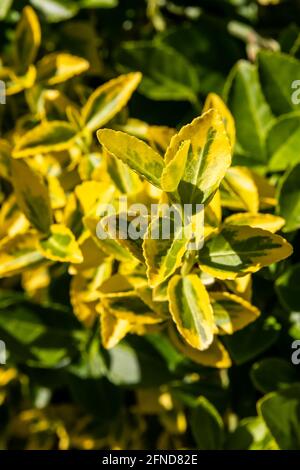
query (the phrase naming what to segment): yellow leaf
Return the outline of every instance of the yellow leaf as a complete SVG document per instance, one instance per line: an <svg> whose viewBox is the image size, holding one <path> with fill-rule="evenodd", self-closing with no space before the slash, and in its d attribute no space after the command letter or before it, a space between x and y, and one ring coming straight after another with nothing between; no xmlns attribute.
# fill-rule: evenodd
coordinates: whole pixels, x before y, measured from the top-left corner
<svg viewBox="0 0 300 470"><path fill-rule="evenodd" d="M270 214L260 213L237 213L239 214L234 214L230 216L225 219L224 224L228 225L246 225L263 229L267 230L274 233L280 230L285 224L285 220L281 217Z"/></svg>
<svg viewBox="0 0 300 470"><path fill-rule="evenodd" d="M222 368L229 368L232 364L231 359L228 353L221 342L215 337L212 343L209 348L204 351L200 351L194 348L189 345L181 338L179 336L173 327L170 327L169 330L170 339L178 351L184 356L196 363L205 366L209 367Z"/></svg>
<svg viewBox="0 0 300 470"><path fill-rule="evenodd" d="M227 334L231 334L243 328L257 319L260 313L258 309L247 301L236 295L226 292L210 292L210 298L216 324L219 329L220 333Z"/></svg>
<svg viewBox="0 0 300 470"><path fill-rule="evenodd" d="M178 275L173 276L168 285L168 294L170 311L173 319L176 324L178 330L189 345L196 349L203 350L207 349L213 341L214 333L216 329L214 320L213 311L210 302L209 296L199 277L194 274L190 274L182 277Z"/></svg>
<svg viewBox="0 0 300 470"><path fill-rule="evenodd" d="M251 171L247 168L235 166L228 169L221 185L221 191L222 205L227 208L234 209L244 210L255 213L258 212L259 206L259 197L257 187L253 178Z"/></svg>
<svg viewBox="0 0 300 470"><path fill-rule="evenodd" d="M136 72L120 76L106 83L95 90L89 98L82 110L82 116L85 126L92 132L101 127L108 122L126 105L135 89L136 89L142 78L141 73Z"/></svg>
<svg viewBox="0 0 300 470"><path fill-rule="evenodd" d="M50 234L47 239L43 239L39 241L37 246L39 251L46 258L55 261L75 263L82 263L83 257L80 249L73 234L70 229L63 225L55 224L50 226Z"/></svg>
<svg viewBox="0 0 300 470"><path fill-rule="evenodd" d="M22 158L42 153L55 152L66 150L72 146L74 142L74 138L76 137L76 131L71 124L61 121L52 121L48 122L44 122L24 134L18 141L14 149L12 154L14 158Z"/></svg>
<svg viewBox="0 0 300 470"><path fill-rule="evenodd" d="M183 142L190 140L190 145L184 171L176 193L181 203L194 203L201 204L209 201L218 188L231 162L231 147L225 129L223 122L219 114L215 110L210 110L201 116L195 119L189 124L183 127L171 140L165 156L165 164L168 165L175 157Z"/></svg>
<svg viewBox="0 0 300 470"><path fill-rule="evenodd" d="M235 146L236 134L234 118L224 102L217 94L213 93L209 93L204 103L203 112L209 111L207 110L211 109L215 109L219 113L223 120L232 148Z"/></svg>
<svg viewBox="0 0 300 470"><path fill-rule="evenodd" d="M85 59L65 53L58 53L57 52L44 56L37 64L37 81L41 82L45 82L45 85L49 86L53 86L66 81L71 78L80 74L86 71L89 67L89 63Z"/></svg>

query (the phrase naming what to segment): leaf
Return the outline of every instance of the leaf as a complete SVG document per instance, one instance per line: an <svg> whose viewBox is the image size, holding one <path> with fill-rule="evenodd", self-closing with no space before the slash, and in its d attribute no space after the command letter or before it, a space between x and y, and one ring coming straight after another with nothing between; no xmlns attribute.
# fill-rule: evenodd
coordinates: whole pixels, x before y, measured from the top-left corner
<svg viewBox="0 0 300 470"><path fill-rule="evenodd" d="M300 76L300 61L299 61L291 56L280 52L261 51L258 55L258 68L263 91L273 112L277 115L283 114L298 109L298 104L293 104L292 98L293 92L292 83Z"/></svg>
<svg viewBox="0 0 300 470"><path fill-rule="evenodd" d="M284 115L278 118L268 132L267 141L268 159L269 157L268 167L270 171L282 171L300 162L300 158L298 150L300 143L300 116L295 113L289 113L291 114Z"/></svg>
<svg viewBox="0 0 300 470"><path fill-rule="evenodd" d="M242 298L236 295L225 292L212 292L209 294L214 316L215 322L220 331L221 334L231 334L243 328L257 319L260 313L258 309Z"/></svg>
<svg viewBox="0 0 300 470"><path fill-rule="evenodd" d="M37 64L37 81L42 82L47 86L53 86L59 84L68 80L86 71L89 67L89 63L85 59L72 55L65 53L53 53L43 57Z"/></svg>
<svg viewBox="0 0 300 470"><path fill-rule="evenodd" d="M197 275L192 274L182 277L178 275L173 276L169 283L168 289L169 305L170 311L173 319L176 324L178 330L190 346L202 351L208 348L212 343L215 330L215 325L212 308L210 303L209 296L205 288L200 279Z"/></svg>
<svg viewBox="0 0 300 470"><path fill-rule="evenodd" d="M121 292L101 294L100 301L97 306L97 309L101 315L104 310L118 318L127 320L134 325L146 325L159 323L163 320L158 314L153 311L138 297L134 291L130 291L126 292Z"/></svg>
<svg viewBox="0 0 300 470"><path fill-rule="evenodd" d="M37 173L28 165L24 161L12 160L11 162L12 180L18 205L33 226L42 232L48 233L52 220L52 213L48 189L43 180L40 174Z"/></svg>
<svg viewBox="0 0 300 470"><path fill-rule="evenodd" d="M10 238L3 239L0 244L0 277L4 277L13 276L23 272L26 270L38 265L45 261L41 253L37 249L37 245L38 235L29 231L23 234L17 234Z"/></svg>
<svg viewBox="0 0 300 470"><path fill-rule="evenodd" d="M13 151L13 158L22 158L43 153L62 151L68 149L73 145L76 135L76 131L71 124L63 121L48 121L50 122L45 122L26 132L18 141Z"/></svg>
<svg viewBox="0 0 300 470"><path fill-rule="evenodd" d="M258 403L258 410L265 422L271 433L275 439L281 450L300 450L300 399L299 401L300 387L299 383L287 388L276 393L274 392L269 394L262 398Z"/></svg>
<svg viewBox="0 0 300 470"><path fill-rule="evenodd" d="M50 228L50 234L48 238L39 241L38 245L38 249L42 255L46 258L55 261L75 263L81 263L83 260L82 254L73 234L70 229L63 225L53 224Z"/></svg>
<svg viewBox="0 0 300 470"><path fill-rule="evenodd" d="M110 237L108 233L106 238L98 237L97 232L97 228L99 223L101 219L98 217L88 215L90 216L85 216L83 220L84 224L89 231L94 241L107 255L111 255L120 261L132 261L133 258L131 254L127 249L120 245L120 243L115 239Z"/></svg>
<svg viewBox="0 0 300 470"><path fill-rule="evenodd" d="M239 276L244 274L256 272L263 267L279 261L290 256L293 250L291 245L283 238L270 232L258 228L254 228L247 226L237 226L225 225L220 232L220 233L208 240L204 246L199 252L200 267L205 272L219 279L234 279Z"/></svg>
<svg viewBox="0 0 300 470"><path fill-rule="evenodd" d="M255 213L259 208L259 196L256 184L251 172L248 168L237 166L235 166L228 169L221 184L221 193L222 205L231 209L240 209Z"/></svg>
<svg viewBox="0 0 300 470"><path fill-rule="evenodd" d="M265 424L263 420L259 415L255 417L245 418L241 420L239 424L233 433L229 435L226 441L226 450L278 450L278 447Z"/></svg>
<svg viewBox="0 0 300 470"><path fill-rule="evenodd" d="M192 409L191 420L191 427L192 433L197 445L197 450L219 450L223 448L224 435L223 420L216 409L204 396L200 396L197 400L196 407Z"/></svg>
<svg viewBox="0 0 300 470"><path fill-rule="evenodd" d="M198 364L208 367L212 367L222 369L231 367L231 361L230 357L228 353L221 342L215 336L213 341L209 348L203 351L199 351L199 350L192 347L185 342L182 337L178 335L174 328L170 327L169 330L170 339L178 351L185 357Z"/></svg>
<svg viewBox="0 0 300 470"><path fill-rule="evenodd" d="M283 217L286 221L285 225L283 229L284 232L290 232L296 230L300 227L300 189L299 185L300 171L300 163L299 163L285 174L281 182L279 190L278 203L278 211L279 215Z"/></svg>
<svg viewBox="0 0 300 470"><path fill-rule="evenodd" d="M289 266L283 273L275 282L275 286L279 299L281 303L288 311L293 312L300 312L299 282L300 270L300 263Z"/></svg>
<svg viewBox="0 0 300 470"><path fill-rule="evenodd" d="M163 158L149 146L141 140L122 132L108 129L100 129L97 133L98 140L107 152L125 163L141 176L154 185L160 188L160 180L164 165Z"/></svg>
<svg viewBox="0 0 300 470"><path fill-rule="evenodd" d="M75 319L70 313L53 306L45 307L23 299L17 301L4 309L0 309L0 335L4 340L11 357L13 361L27 366L45 368L51 368L56 369L56 375L59 368L67 365L78 353L79 342L75 338L75 334L78 330L79 325Z"/></svg>
<svg viewBox="0 0 300 470"><path fill-rule="evenodd" d="M85 126L92 132L101 127L108 122L126 105L132 94L140 82L142 77L139 72L135 72L120 76L107 82L98 88L92 93L82 110L82 116Z"/></svg>
<svg viewBox="0 0 300 470"><path fill-rule="evenodd" d="M268 393L286 388L290 385L298 380L298 375L293 365L283 359L273 357L275 358L265 358L252 365L250 376L254 385L261 393Z"/></svg>
<svg viewBox="0 0 300 470"><path fill-rule="evenodd" d="M170 144L166 152L165 159L166 165L170 165L183 143L190 140L190 146L184 170L179 184L177 190L181 203L192 203L203 204L211 198L218 188L231 162L231 150L229 141L222 121L218 113L214 110L210 110L201 116L195 119L189 124L183 127L176 135L172 137ZM184 150L187 151L187 144L184 144Z"/></svg>
<svg viewBox="0 0 300 470"><path fill-rule="evenodd" d="M131 325L128 320L123 318L119 318L108 311L109 310L104 309L103 310L100 317L101 331L101 337L104 348L109 349L114 348L126 335L131 329Z"/></svg>
<svg viewBox="0 0 300 470"><path fill-rule="evenodd" d="M69 0L66 3L66 0L45 0L41 3L40 0L30 0L31 4L36 8L43 14L47 21L47 22L54 23L69 19L76 15L78 12L78 4L73 1Z"/></svg>
<svg viewBox="0 0 300 470"><path fill-rule="evenodd" d="M149 223L148 216L143 217L142 215L136 216L130 216L130 214L123 213L119 213L114 215L105 217L101 220L101 224L111 238L116 238L119 244L129 251L135 257L142 262L144 262L143 251L143 240Z"/></svg>
<svg viewBox="0 0 300 470"><path fill-rule="evenodd" d="M128 42L123 45L117 56L117 62L121 64L121 69L126 71L131 70L139 70L143 75L143 79L139 88L140 92L149 98L155 100L187 100L193 102L197 100L196 94L199 88L199 84L196 71L186 58L173 49L161 44L156 44L149 42L140 43L136 42Z"/></svg>
<svg viewBox="0 0 300 470"><path fill-rule="evenodd" d="M243 329L229 336L224 336L223 339L225 346L236 364L243 364L254 359L268 349L277 341L280 334L281 326L274 317L260 318Z"/></svg>
<svg viewBox="0 0 300 470"><path fill-rule="evenodd" d="M228 217L224 221L224 225L247 225L251 227L261 228L262 229L267 230L272 233L279 231L285 224L285 220L281 217L275 215L263 213L250 213L240 213L234 214Z"/></svg>
<svg viewBox="0 0 300 470"><path fill-rule="evenodd" d="M162 190L168 192L172 192L176 191L182 177L183 177L188 155L190 149L191 141L189 140L184 140L181 144L178 150L172 159L168 163L165 167L162 174L161 180L161 184Z"/></svg>
<svg viewBox="0 0 300 470"><path fill-rule="evenodd" d="M209 93L205 101L204 106L202 111L203 113L211 109L215 109L219 113L222 118L228 136L233 149L235 145L236 134L234 118L224 102L217 94L213 93Z"/></svg>
<svg viewBox="0 0 300 470"><path fill-rule="evenodd" d="M272 114L262 92L258 77L257 67L243 60L235 66L227 83L226 92L227 102L235 120L237 137L237 142L250 165L264 163L266 160L265 140L267 131L272 122L273 118Z"/></svg>
<svg viewBox="0 0 300 470"><path fill-rule="evenodd" d="M169 214L155 216L149 225L143 243L143 252L147 267L147 275L150 287L156 287L171 275L180 266L182 258L187 248L188 243L191 238L191 226L183 226L183 222L181 216L176 209L174 213L172 210Z"/></svg>
<svg viewBox="0 0 300 470"><path fill-rule="evenodd" d="M41 31L38 18L34 10L30 6L26 6L22 11L22 15L17 27L15 37L14 51L16 59L17 68L21 73L25 73L28 67L35 61L41 41Z"/></svg>

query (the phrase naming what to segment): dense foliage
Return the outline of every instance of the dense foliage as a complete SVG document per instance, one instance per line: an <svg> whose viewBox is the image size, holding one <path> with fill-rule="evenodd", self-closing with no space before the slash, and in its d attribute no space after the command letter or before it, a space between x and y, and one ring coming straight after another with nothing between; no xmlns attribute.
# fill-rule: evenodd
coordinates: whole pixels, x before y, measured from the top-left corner
<svg viewBox="0 0 300 470"><path fill-rule="evenodd" d="M5 104L0 104L0 338L7 364L0 365L0 446L4 449L300 449L300 378L293 341L300 340L299 253L300 203L300 26L295 21L300 10L299 1L209 0L195 1L73 0L23 1L3 0L0 6L0 80L5 86ZM127 230L137 216L120 205L126 195L128 204L141 203L149 210L135 227L143 237L113 237L109 213L103 211L103 204L111 204L119 215L119 230ZM169 213L150 211L157 203L175 204L179 215L185 204L205 205L177 226ZM168 220L172 229L168 238L150 236ZM190 248L201 241L198 222L204 216L203 247Z"/></svg>

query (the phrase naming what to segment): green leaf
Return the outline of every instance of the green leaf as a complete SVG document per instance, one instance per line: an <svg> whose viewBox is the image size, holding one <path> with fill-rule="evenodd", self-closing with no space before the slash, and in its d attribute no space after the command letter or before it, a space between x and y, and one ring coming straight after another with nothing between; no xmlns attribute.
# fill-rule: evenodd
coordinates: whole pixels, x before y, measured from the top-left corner
<svg viewBox="0 0 300 470"><path fill-rule="evenodd" d="M199 260L201 269L205 272L219 279L233 279L241 275L255 272L263 267L279 261L290 256L293 250L292 246L283 238L270 232L257 228L246 226L237 226L225 225L219 233L207 241L204 246L199 252Z"/></svg>
<svg viewBox="0 0 300 470"><path fill-rule="evenodd" d="M300 115L295 113L289 113L291 114L284 115L278 118L274 124L270 129L267 136L268 166L270 171L282 171L300 162L299 148L300 144Z"/></svg>
<svg viewBox="0 0 300 470"><path fill-rule="evenodd" d="M299 163L285 174L282 180L279 191L278 202L278 212L280 216L284 218L286 222L283 231L286 232L290 232L296 230L300 227L300 188L299 184L300 172L300 163Z"/></svg>
<svg viewBox="0 0 300 470"><path fill-rule="evenodd" d="M283 359L273 357L275 358L266 358L256 363L252 366L250 375L254 385L258 390L264 394L286 388L294 382L298 381L298 375L295 367L287 361Z"/></svg>
<svg viewBox="0 0 300 470"><path fill-rule="evenodd" d="M160 180L164 165L163 158L148 145L144 142L134 137L120 131L116 131L108 129L102 129L97 132L98 140L107 152L125 163L136 172L155 186L160 187Z"/></svg>
<svg viewBox="0 0 300 470"><path fill-rule="evenodd" d="M170 280L168 288L169 306L172 317L180 333L189 345L198 350L206 350L212 343L215 329L215 325L212 306L211 307L209 296L199 277L194 274L184 276L176 275Z"/></svg>
<svg viewBox="0 0 300 470"><path fill-rule="evenodd" d="M138 85L141 79L141 74L137 72L132 74L122 75L112 80L111 80L95 90L89 98L82 110L82 116L85 126L92 132L101 127L109 121L126 105L132 94Z"/></svg>
<svg viewBox="0 0 300 470"><path fill-rule="evenodd" d="M75 319L71 313L57 308L45 307L20 299L16 299L15 303L0 309L0 337L4 340L8 350L13 359L20 363L34 366L45 367L58 368L70 362L71 358L78 354L78 341L75 337L75 333L79 328L79 324Z"/></svg>
<svg viewBox="0 0 300 470"><path fill-rule="evenodd" d="M13 158L22 158L43 153L62 151L68 149L73 145L76 134L76 129L69 123L62 121L52 121L48 122L45 122L26 132L19 140L13 151Z"/></svg>
<svg viewBox="0 0 300 470"><path fill-rule="evenodd" d="M14 46L15 50L16 65L21 74L24 74L29 66L35 61L41 41L41 31L38 18L34 10L30 6L26 6L23 10L20 22L18 24L16 31L15 42Z"/></svg>
<svg viewBox="0 0 300 470"><path fill-rule="evenodd" d="M178 171L177 178L180 174L181 179L178 185L176 195L182 204L188 203L193 204L202 204L209 200L214 194L218 188L231 162L231 146L221 117L217 111L211 109L182 128L171 140L165 156L166 169L164 173L164 182L176 186L178 179L168 183L166 173L171 171L172 165L179 166L176 163L180 157L182 160L181 167ZM176 170L172 168L172 173ZM185 152L184 156L181 152Z"/></svg>
<svg viewBox="0 0 300 470"><path fill-rule="evenodd" d="M197 100L196 94L199 88L199 84L196 71L186 58L171 48L161 44L130 42L123 45L117 56L117 62L121 64L121 69L127 71L132 71L139 70L144 75L139 90L147 97L154 100L187 100L193 102Z"/></svg>
<svg viewBox="0 0 300 470"><path fill-rule="evenodd" d="M196 407L192 410L191 421L191 427L193 436L196 442L197 448L199 450L219 450L223 448L224 434L223 421L216 408L204 397L202 396L197 399Z"/></svg>
<svg viewBox="0 0 300 470"><path fill-rule="evenodd" d="M283 114L298 109L298 104L293 104L292 96L295 91L292 87L293 81L297 80L300 75L300 61L289 55L279 52L261 51L258 55L258 63L259 73L263 91L273 112L277 115Z"/></svg>
<svg viewBox="0 0 300 470"><path fill-rule="evenodd" d="M226 449L231 450L277 450L278 448L274 440L262 418L260 416L247 418L242 419L235 431L230 435L226 441Z"/></svg>
<svg viewBox="0 0 300 470"><path fill-rule="evenodd" d="M273 117L269 107L263 95L259 81L258 74L256 66L245 61L241 61L234 67L227 84L226 94L229 107L234 117L236 126L237 140L240 150L236 150L243 153L250 165L262 163L266 161L266 157L265 140L267 131L273 121Z"/></svg>
<svg viewBox="0 0 300 470"><path fill-rule="evenodd" d="M300 301L299 290L300 268L300 263L296 264L288 267L285 271L276 281L275 286L279 299L283 306L291 312L300 312Z"/></svg>
<svg viewBox="0 0 300 470"><path fill-rule="evenodd" d="M18 205L33 226L42 232L48 233L52 220L52 213L48 188L45 184L41 175L37 173L26 163L21 160L12 160L11 162L12 180Z"/></svg>
<svg viewBox="0 0 300 470"><path fill-rule="evenodd" d="M295 384L289 388L280 391L276 393L274 392L267 395L258 402L258 409L271 433L275 439L281 450L300 450L300 384Z"/></svg>
<svg viewBox="0 0 300 470"><path fill-rule="evenodd" d="M277 340L281 330L281 326L274 317L269 317L265 319L261 318L259 319L242 330L237 332L230 336L224 336L224 341L225 345L236 364L243 364L251 360L271 347Z"/></svg>

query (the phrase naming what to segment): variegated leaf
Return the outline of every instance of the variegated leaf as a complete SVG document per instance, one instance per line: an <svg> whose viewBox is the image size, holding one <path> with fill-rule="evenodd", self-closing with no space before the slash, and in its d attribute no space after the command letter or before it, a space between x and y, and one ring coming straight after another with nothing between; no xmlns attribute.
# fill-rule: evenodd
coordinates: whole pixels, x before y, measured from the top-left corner
<svg viewBox="0 0 300 470"><path fill-rule="evenodd" d="M53 86L66 81L71 78L80 74L86 71L89 67L89 62L82 58L65 53L53 53L43 57L37 64L37 80L44 83L48 86Z"/></svg>
<svg viewBox="0 0 300 470"><path fill-rule="evenodd" d="M221 185L221 193L222 205L231 209L245 210L251 212L257 212L259 208L259 197L257 187L251 173L251 171L247 168L235 166L228 169Z"/></svg>
<svg viewBox="0 0 300 470"><path fill-rule="evenodd" d="M213 309L215 321L220 333L223 334L231 334L243 328L257 319L260 313L258 309L247 301L236 295L226 292L211 292L210 295L211 304Z"/></svg>
<svg viewBox="0 0 300 470"><path fill-rule="evenodd" d="M76 129L69 123L62 121L52 121L48 122L44 122L26 133L18 140L13 152L13 158L22 158L35 155L42 153L54 152L66 150L72 146L74 142L74 138L76 137Z"/></svg>
<svg viewBox="0 0 300 470"><path fill-rule="evenodd" d="M235 124L233 116L224 102L217 94L213 93L209 93L204 103L203 112L209 111L207 110L211 109L215 109L219 113L223 120L232 148L234 148L235 144L236 136Z"/></svg>
<svg viewBox="0 0 300 470"><path fill-rule="evenodd" d="M85 126L92 132L101 127L109 121L126 105L132 94L140 82L142 77L140 73L136 72L137 73L130 73L126 75L122 75L106 83L95 90L89 98L82 110L82 116Z"/></svg>
<svg viewBox="0 0 300 470"><path fill-rule="evenodd" d="M26 6L22 11L22 15L16 30L14 50L17 68L22 73L26 72L28 66L34 62L41 42L41 31L38 18L34 10L30 6Z"/></svg>
<svg viewBox="0 0 300 470"><path fill-rule="evenodd" d="M169 306L172 317L180 333L189 345L196 349L203 350L207 349L211 344L216 330L212 306L211 307L209 296L199 277L193 273L186 276L174 275L169 283L168 290Z"/></svg>
<svg viewBox="0 0 300 470"><path fill-rule="evenodd" d="M184 170L180 170L181 175L181 180L178 186L176 194L181 203L188 203L201 204L206 202L211 198L218 188L231 162L231 147L220 115L215 110L210 110L187 125L182 128L179 133L172 137L170 144L166 152L165 159L165 163L169 166L171 161L175 158L179 150L185 141L190 141L190 144ZM183 150L186 151L188 144L184 144Z"/></svg>
<svg viewBox="0 0 300 470"><path fill-rule="evenodd" d="M252 213L240 213L234 214L226 218L224 222L225 225L247 225L251 227L255 227L270 231L270 232L274 233L280 230L284 225L285 221L282 217L276 216L272 214L258 213Z"/></svg>
<svg viewBox="0 0 300 470"><path fill-rule="evenodd" d="M215 337L211 345L205 351L200 351L194 348L185 342L178 334L173 327L170 327L169 330L170 339L178 351L186 357L192 361L198 364L209 367L220 368L229 368L232 364L231 359L228 353L222 343Z"/></svg>
<svg viewBox="0 0 300 470"><path fill-rule="evenodd" d="M144 239L143 246L144 257L147 265L147 275L150 287L156 287L171 275L180 266L182 258L186 250L188 243L191 238L191 227L184 226L179 212L175 211L174 213L158 215L154 217L149 225Z"/></svg>
<svg viewBox="0 0 300 470"><path fill-rule="evenodd" d="M2 240L0 244L0 277L14 276L45 262L45 258L37 249L38 234L29 231L25 233L16 235L11 238L8 237Z"/></svg>
<svg viewBox="0 0 300 470"><path fill-rule="evenodd" d="M53 224L50 228L50 234L47 239L43 239L39 241L37 246L40 253L46 258L55 261L75 263L81 263L83 260L82 254L77 242L73 234L70 229L63 225Z"/></svg>
<svg viewBox="0 0 300 470"><path fill-rule="evenodd" d="M292 246L283 238L270 232L257 228L246 226L234 226L228 225L223 227L219 234L215 235L211 239L207 241L202 250L199 251L200 266L203 271L210 274L218 279L233 279L248 273L254 273L263 267L279 261L290 256L293 250Z"/></svg>
<svg viewBox="0 0 300 470"><path fill-rule="evenodd" d="M34 171L28 164L21 160L11 160L12 181L14 186L17 201L20 208L34 227L42 232L47 233L52 222L52 213L49 194L47 186L45 184L41 175Z"/></svg>
<svg viewBox="0 0 300 470"><path fill-rule="evenodd" d="M120 159L141 176L154 185L160 188L160 180L164 166L164 162L162 157L143 141L122 132L108 129L102 129L97 132L98 140L107 152Z"/></svg>

